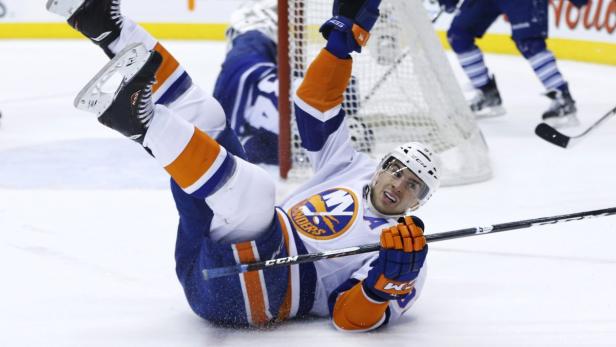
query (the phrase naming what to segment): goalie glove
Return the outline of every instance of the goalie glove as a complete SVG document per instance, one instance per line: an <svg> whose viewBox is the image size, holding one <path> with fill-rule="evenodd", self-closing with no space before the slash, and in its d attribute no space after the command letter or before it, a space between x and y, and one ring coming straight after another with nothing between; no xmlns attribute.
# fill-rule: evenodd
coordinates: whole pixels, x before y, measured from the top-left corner
<svg viewBox="0 0 616 347"><path fill-rule="evenodd" d="M321 26L320 31L324 38L328 40L327 49L339 58L348 58L348 54L353 51L357 52L361 52L361 47L365 46L369 38L369 32L375 24L379 16L379 5L382 0L335 0L333 7L333 17L327 21Z"/></svg>
<svg viewBox="0 0 616 347"><path fill-rule="evenodd" d="M399 224L384 229L381 234L381 248L377 260L373 262L372 267L363 283L364 291L374 299L383 301L394 300L411 292L416 278L425 261L428 249L423 232L423 223L419 218L412 216L407 216L399 218Z"/></svg>

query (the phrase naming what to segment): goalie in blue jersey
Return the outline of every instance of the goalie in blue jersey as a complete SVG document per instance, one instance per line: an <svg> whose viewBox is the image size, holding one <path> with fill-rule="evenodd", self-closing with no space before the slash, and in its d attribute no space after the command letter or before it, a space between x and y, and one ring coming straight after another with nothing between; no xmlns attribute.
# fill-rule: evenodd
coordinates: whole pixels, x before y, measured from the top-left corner
<svg viewBox="0 0 616 347"><path fill-rule="evenodd" d="M482 37L491 25L500 15L505 14L511 25L512 37L520 53L527 59L535 73L546 89L546 94L552 101L550 106L542 115L542 120L554 127L579 125L576 115L577 109L568 84L557 67L555 57L545 44L548 34L548 0L466 0L458 7L459 0L438 0L442 7L448 12L457 12L447 33L448 40L466 74L478 92L477 97L472 100L470 106L477 116L497 116L505 113L495 78L489 71L484 62L483 54L475 43L475 39ZM577 7L585 5L589 0L569 0Z"/></svg>

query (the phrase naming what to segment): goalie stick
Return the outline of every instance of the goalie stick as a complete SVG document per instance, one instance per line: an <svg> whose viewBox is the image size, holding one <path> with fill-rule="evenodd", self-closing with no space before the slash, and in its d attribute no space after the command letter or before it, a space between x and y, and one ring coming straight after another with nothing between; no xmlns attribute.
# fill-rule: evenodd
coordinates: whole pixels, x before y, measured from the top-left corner
<svg viewBox="0 0 616 347"><path fill-rule="evenodd" d="M244 264L239 264L223 267L202 270L203 277L206 280L248 272L283 266L287 266L331 258L340 257L378 251L380 248L380 243L373 243L352 247L315 253L279 258ZM555 216L538 218L484 226L474 227L426 235L425 236L427 243L479 235L532 227L535 226L580 220L596 217L601 217L616 214L616 207L575 213Z"/></svg>
<svg viewBox="0 0 616 347"><path fill-rule="evenodd" d="M574 145L580 141L593 130L599 127L599 125L616 114L616 106L580 134L571 136L566 135L560 132L553 127L545 123L540 123L535 129L535 134L547 141L555 145L565 148Z"/></svg>

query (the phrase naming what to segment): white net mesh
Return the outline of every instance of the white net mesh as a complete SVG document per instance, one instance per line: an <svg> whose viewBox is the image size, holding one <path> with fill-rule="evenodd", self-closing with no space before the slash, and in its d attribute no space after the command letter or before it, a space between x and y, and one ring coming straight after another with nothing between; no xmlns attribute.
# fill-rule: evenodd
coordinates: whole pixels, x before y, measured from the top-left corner
<svg viewBox="0 0 616 347"><path fill-rule="evenodd" d="M419 0L383 0L381 7L381 16L371 33L371 39L361 54L354 55L353 78L345 96L344 107L356 148L369 153L378 159L399 144L410 141L428 142L439 155L442 165L441 177L444 185L465 184L489 179L491 172L487 147L463 96L426 13ZM331 16L332 0L289 0L289 56L291 68L291 76L300 77L325 43L317 28ZM308 159L300 145L293 115L291 119L292 140L291 147L292 163L291 178L302 178L310 174Z"/></svg>

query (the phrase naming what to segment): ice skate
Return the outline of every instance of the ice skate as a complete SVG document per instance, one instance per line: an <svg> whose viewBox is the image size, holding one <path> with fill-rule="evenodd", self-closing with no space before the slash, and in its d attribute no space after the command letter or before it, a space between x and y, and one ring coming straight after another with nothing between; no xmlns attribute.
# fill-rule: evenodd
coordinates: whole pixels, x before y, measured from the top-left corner
<svg viewBox="0 0 616 347"><path fill-rule="evenodd" d="M577 109L575 105L575 102L572 98L568 90L563 91L557 90L551 90L545 95L552 100L552 102L548 110L542 114L542 121L548 124L555 128L559 128L576 126L580 124L576 115L577 113Z"/></svg>
<svg viewBox="0 0 616 347"><path fill-rule="evenodd" d="M59 15L67 19L67 22L75 29L103 48L106 54L112 57L113 53L109 51L108 46L119 37L123 23L123 18L120 12L120 0L48 0L46 7L48 11Z"/></svg>
<svg viewBox="0 0 616 347"><path fill-rule="evenodd" d="M131 139L141 144L153 114L152 86L155 82L155 74L162 61L162 57L157 51L149 51L141 44L134 44L125 48L100 71L79 93L74 102L75 107L98 115L99 122L121 133Z"/></svg>
<svg viewBox="0 0 616 347"><path fill-rule="evenodd" d="M476 96L471 101L469 106L477 118L497 117L505 114L506 112L502 105L502 101L494 77L492 77L486 86L481 87Z"/></svg>
<svg viewBox="0 0 616 347"><path fill-rule="evenodd" d="M230 25L225 34L228 42L232 42L235 37L248 31L255 30L259 31L276 43L278 33L277 29L278 25L277 4L277 0L251 0L244 3L236 10L231 14L230 21Z"/></svg>

